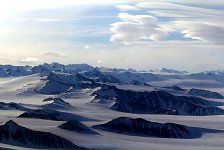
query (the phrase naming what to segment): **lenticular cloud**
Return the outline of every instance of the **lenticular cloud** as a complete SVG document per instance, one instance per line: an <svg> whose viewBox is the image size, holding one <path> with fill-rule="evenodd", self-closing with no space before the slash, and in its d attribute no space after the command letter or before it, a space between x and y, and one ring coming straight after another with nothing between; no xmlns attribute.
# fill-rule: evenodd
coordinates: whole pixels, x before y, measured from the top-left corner
<svg viewBox="0 0 224 150"><path fill-rule="evenodd" d="M142 11L137 12L144 15L133 15L126 13L121 13L118 15L119 21L111 25L111 30L113 33L110 40L111 42L128 44L134 42L143 40L156 41L163 39L167 39L163 37L172 36L172 32L179 32L185 38L202 41L208 44L223 45L224 37L224 31L223 20L224 14L223 10L219 9L215 9L211 7L203 7L199 5L192 6L182 3L175 3L170 1L162 2L149 2L141 2L132 7L137 8ZM167 19L169 21L164 21L163 19Z"/></svg>
<svg viewBox="0 0 224 150"><path fill-rule="evenodd" d="M111 42L119 42L127 44L131 43L135 41L144 39L153 40L158 40L165 35L166 35L166 32L159 26L158 26L156 22L158 20L154 17L149 15L132 15L125 13L121 13L117 16L122 20L119 22L117 22L111 25L111 31L115 34L110 38Z"/></svg>

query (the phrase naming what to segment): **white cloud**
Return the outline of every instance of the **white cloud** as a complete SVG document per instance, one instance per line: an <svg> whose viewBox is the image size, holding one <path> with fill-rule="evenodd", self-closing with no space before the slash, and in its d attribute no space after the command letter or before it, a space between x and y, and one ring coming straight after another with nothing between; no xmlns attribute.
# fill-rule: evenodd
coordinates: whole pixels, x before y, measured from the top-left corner
<svg viewBox="0 0 224 150"><path fill-rule="evenodd" d="M116 5L116 9L117 8L122 11L136 11L140 10L140 9L134 6L128 5Z"/></svg>
<svg viewBox="0 0 224 150"><path fill-rule="evenodd" d="M102 60L97 60L97 63L102 63Z"/></svg>
<svg viewBox="0 0 224 150"><path fill-rule="evenodd" d="M125 13L121 13L117 16L122 20L119 22L117 22L111 25L111 30L114 34L112 35L110 40L111 42L115 42L127 44L140 40L152 40L154 41L162 39L160 38L166 35L166 32L159 26L158 26L156 22L158 20L154 17L149 15L132 15Z"/></svg>
<svg viewBox="0 0 224 150"><path fill-rule="evenodd" d="M143 2L139 3L135 6L141 8L145 10L177 10L181 11L198 13L203 14L207 14L211 15L211 14L215 15L219 15L221 16L223 15L223 11L219 10L217 10L206 8L201 7L191 6L184 5L171 3L157 2Z"/></svg>
<svg viewBox="0 0 224 150"><path fill-rule="evenodd" d="M191 0L149 0L146 2L158 2L169 3L180 4L189 5L193 6L191 5L198 6L207 6L211 7L212 6L217 6L224 5L224 0L205 0L201 1ZM136 0L135 2L137 3L142 1Z"/></svg>
<svg viewBox="0 0 224 150"><path fill-rule="evenodd" d="M184 35L182 37L203 41L208 44L213 44L224 45L224 22L223 20L224 14L223 10L218 9L214 9L211 7L203 7L205 3L191 1L185 2L178 0L171 1L171 0L158 1L150 0L146 2L139 2L134 6L144 11L149 13L151 15L119 15L120 20L122 21L112 24L111 30L114 34L110 37L112 42L117 42L130 43L136 41L149 39L155 41L161 39L161 37L166 36L172 32L178 32ZM171 21L165 21L162 19L157 20L156 17L164 17L169 19ZM214 1L212 6L218 6L217 1ZM212 3L212 0L207 0L207 2ZM219 1L220 4L224 2ZM150 20L149 17L154 18ZM145 17L138 17L143 16Z"/></svg>
<svg viewBox="0 0 224 150"><path fill-rule="evenodd" d="M187 22L177 22L177 23L183 31L182 32L185 36L185 37L189 38L196 39L207 42L207 43L211 43L219 45L223 45L224 39L224 28L208 24L202 23L194 23L190 24ZM187 26L187 29L183 29L186 28Z"/></svg>
<svg viewBox="0 0 224 150"><path fill-rule="evenodd" d="M203 41L207 43L214 44L223 45L224 37L224 32L223 19L222 19L224 15L223 11L211 9L196 7L187 6L174 4L163 3L153 2L146 2L142 3L138 3L140 4L136 5L145 9L154 9L148 12L150 13L159 16L173 18L171 19L175 20L167 23L164 23L163 27L167 28L167 27L171 30L180 32L180 33L184 34L184 37Z"/></svg>
<svg viewBox="0 0 224 150"><path fill-rule="evenodd" d="M44 52L42 53L44 57L45 56L56 57L64 57L66 55L62 53L49 51L50 52Z"/></svg>
<svg viewBox="0 0 224 150"><path fill-rule="evenodd" d="M19 58L7 57L0 57L1 61L2 59L7 60L17 60Z"/></svg>
<svg viewBox="0 0 224 150"><path fill-rule="evenodd" d="M9 18L5 19L5 22L21 23L24 22L55 22L70 21L79 21L80 19L71 18L67 19L59 18L26 18L20 17L22 18Z"/></svg>
<svg viewBox="0 0 224 150"><path fill-rule="evenodd" d="M27 57L29 58L22 59L18 62L21 63L27 63L25 64L30 63L35 63L41 61L40 59L32 57Z"/></svg>

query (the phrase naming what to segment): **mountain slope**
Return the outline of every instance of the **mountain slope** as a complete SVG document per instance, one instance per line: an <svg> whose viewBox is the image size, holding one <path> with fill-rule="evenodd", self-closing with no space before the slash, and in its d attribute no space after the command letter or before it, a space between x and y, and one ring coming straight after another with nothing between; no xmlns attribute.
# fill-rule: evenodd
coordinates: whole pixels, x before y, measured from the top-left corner
<svg viewBox="0 0 224 150"><path fill-rule="evenodd" d="M95 100L92 102L99 102L104 101L113 102L113 104L110 108L114 110L125 112L133 113L148 114L152 113L153 114L165 114L188 115L199 115L197 116L206 115L224 115L224 110L215 106L223 104L222 103L214 102L207 101L203 99L195 97L180 96L176 96L167 92L163 91L142 92L126 90L119 89L114 86L105 85L99 90L92 94L95 95Z"/></svg>
<svg viewBox="0 0 224 150"><path fill-rule="evenodd" d="M8 77L8 74L3 67L0 66L0 77Z"/></svg>
<svg viewBox="0 0 224 150"><path fill-rule="evenodd" d="M12 102L8 103L0 102L0 110L13 110L14 109L15 110L28 111L31 110L27 108L22 106L19 104Z"/></svg>
<svg viewBox="0 0 224 150"><path fill-rule="evenodd" d="M189 127L177 124L171 123L165 123L163 124L155 122L152 122L139 118L134 119L126 117L121 117L112 120L104 124L98 125L93 126L93 128L106 131L118 133L123 134L139 136L157 137L164 138L196 138L201 136L201 133Z"/></svg>
<svg viewBox="0 0 224 150"><path fill-rule="evenodd" d="M70 131L76 132L84 134L97 134L95 131L91 130L91 129L80 122L75 120L71 120L71 121L66 122L62 124L59 126L58 127L62 129L64 129Z"/></svg>
<svg viewBox="0 0 224 150"><path fill-rule="evenodd" d="M189 91L188 92L189 95L197 96L201 96L207 98L223 99L224 99L224 96L216 92L208 91L209 90L196 89L192 89Z"/></svg>
<svg viewBox="0 0 224 150"><path fill-rule="evenodd" d="M65 121L76 120L81 121L88 120L90 119L81 116L69 113L63 112L58 111L50 109L39 109L37 110L32 110L25 112L18 116L18 118L28 118L43 119L48 120L61 121Z"/></svg>
<svg viewBox="0 0 224 150"><path fill-rule="evenodd" d="M77 73L78 74L55 73L51 73L48 75L32 88L28 89L37 93L44 94L58 94L63 93L68 91L72 88L78 89L91 87L96 85L89 79L88 79Z"/></svg>
<svg viewBox="0 0 224 150"><path fill-rule="evenodd" d="M27 128L21 126L11 120L11 121L6 122L5 124L0 126L0 142L3 143L9 144L18 145L26 147L42 148L59 149L78 149L76 150L86 149L81 147L80 147L65 139L50 133L46 132L34 131Z"/></svg>

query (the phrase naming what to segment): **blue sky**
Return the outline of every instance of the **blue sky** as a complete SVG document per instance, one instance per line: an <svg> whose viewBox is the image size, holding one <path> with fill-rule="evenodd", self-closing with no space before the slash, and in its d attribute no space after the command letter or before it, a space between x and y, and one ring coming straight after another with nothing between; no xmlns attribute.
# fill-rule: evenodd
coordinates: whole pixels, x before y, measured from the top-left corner
<svg viewBox="0 0 224 150"><path fill-rule="evenodd" d="M99 66L123 68L148 69L159 69L163 67L174 68L182 70L197 71L223 69L224 51L224 22L222 18L224 17L224 0L205 0L201 2L190 0L123 0L119 1L99 0L84 0L80 1L72 0L19 0L8 0L7 2L0 1L0 63L21 65L26 64L34 65L46 62L56 61L67 64L72 63L87 63L94 66Z"/></svg>

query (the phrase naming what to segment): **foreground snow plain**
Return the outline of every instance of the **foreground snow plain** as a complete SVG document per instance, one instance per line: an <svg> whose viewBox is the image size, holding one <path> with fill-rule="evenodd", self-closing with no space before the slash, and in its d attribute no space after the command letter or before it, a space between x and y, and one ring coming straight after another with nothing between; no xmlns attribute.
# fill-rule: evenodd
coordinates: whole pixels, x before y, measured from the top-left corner
<svg viewBox="0 0 224 150"><path fill-rule="evenodd" d="M85 117L81 122L88 127L99 124L105 123L115 118L123 116L134 118L143 118L147 120L163 123L168 122L176 123L188 126L220 130L216 132L204 133L201 138L191 139L177 139L157 138L149 137L131 136L102 131L94 129L93 130L99 133L99 135L79 134L81 133L72 132L61 129L57 127L66 121L56 121L37 119L33 119L17 118L17 116L23 113L23 111L15 110L0 110L0 124L3 124L9 120L13 120L20 125L36 131L41 131L50 132L59 136L67 139L77 145L89 148L110 150L114 149L116 150L120 149L124 150L129 149L137 150L141 149L160 150L164 149L169 150L180 150L178 149L187 150L223 150L224 144L224 115L204 116L186 116L164 115L135 114L120 112L108 109L105 105L90 102L95 98L90 94L94 92L94 89L78 89L73 91L74 96L69 98L63 98L63 100L70 103L75 109L59 110L66 112ZM41 78L39 74L29 75L30 76L16 77L0 78L0 102L10 103L11 102L21 103L28 108L33 108L37 109L49 102L42 102L44 99L50 97L48 95L32 93L18 94L22 91L39 82ZM194 79L169 79L171 80L150 82L149 84L162 87L166 86L179 85L183 88L189 89L192 88L201 88L218 92L224 95L224 85L215 81L202 81ZM125 85L121 85L117 86L124 89L139 90L139 89L151 91L152 87L140 85L131 86ZM4 148L13 149L33 149L31 148L27 148L5 144L0 143L0 149ZM224 102L224 99L218 100L211 99L215 101Z"/></svg>

